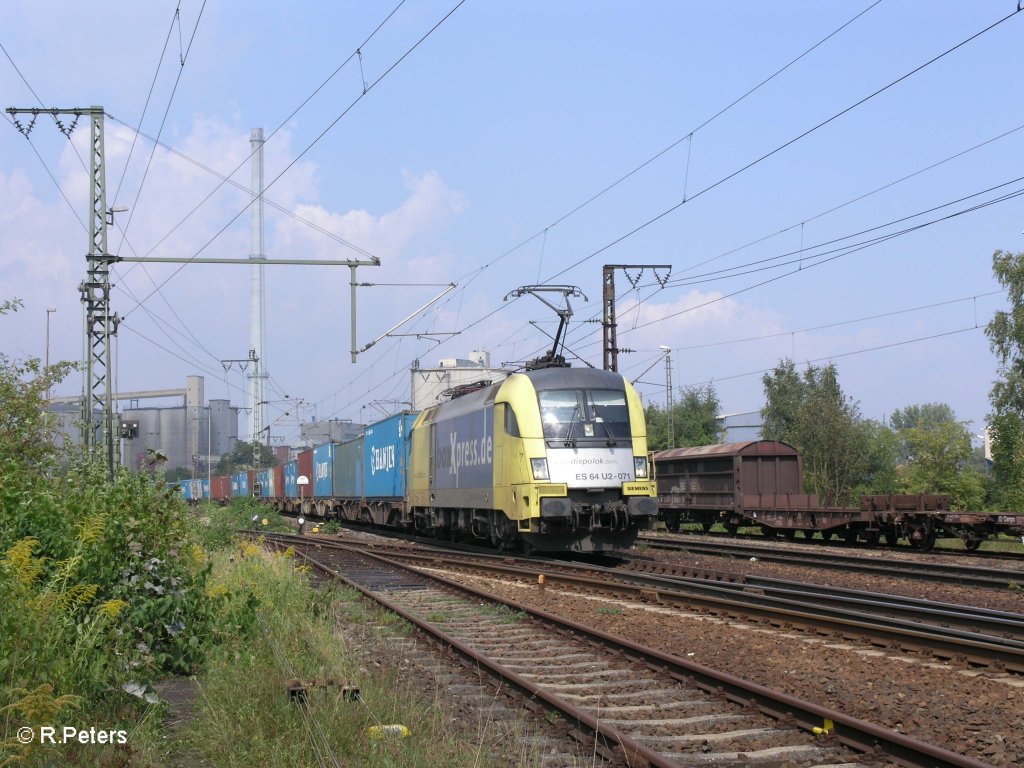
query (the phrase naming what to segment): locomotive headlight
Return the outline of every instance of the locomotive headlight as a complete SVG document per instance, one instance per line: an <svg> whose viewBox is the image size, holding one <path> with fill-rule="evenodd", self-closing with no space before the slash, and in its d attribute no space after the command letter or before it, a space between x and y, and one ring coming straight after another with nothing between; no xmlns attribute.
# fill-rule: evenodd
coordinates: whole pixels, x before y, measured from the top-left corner
<svg viewBox="0 0 1024 768"><path fill-rule="evenodd" d="M646 456L634 456L634 466L636 478L647 478L648 474L648 464Z"/></svg>
<svg viewBox="0 0 1024 768"><path fill-rule="evenodd" d="M549 480L549 472L546 458L531 458L531 466L534 479L540 481L545 481Z"/></svg>

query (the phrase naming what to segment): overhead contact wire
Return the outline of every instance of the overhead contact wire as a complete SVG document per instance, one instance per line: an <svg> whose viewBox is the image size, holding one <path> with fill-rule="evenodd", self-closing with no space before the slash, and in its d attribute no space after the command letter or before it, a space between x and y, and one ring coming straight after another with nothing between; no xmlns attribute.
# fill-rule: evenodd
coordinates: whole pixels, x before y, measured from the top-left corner
<svg viewBox="0 0 1024 768"><path fill-rule="evenodd" d="M709 192L750 169L839 118L878 96L1007 21L1020 13L1021 9L1017 9L1002 18L868 95L770 151L698 191L690 197L680 201L567 267L548 278L549 282L572 270L650 226L695 199Z"/></svg>
<svg viewBox="0 0 1024 768"><path fill-rule="evenodd" d="M347 107L301 152L276 176L264 188L269 189L303 157L342 119L383 80L428 38L457 10L467 1L460 0L457 4L439 21L422 36L362 93ZM193 254L192 259L196 258L202 253L242 215L252 206L255 199L247 204L224 225L221 229ZM177 275L190 262L186 262L173 271L168 277L164 279L158 288L163 286ZM138 307L136 305L125 314L126 317ZM155 292L151 292L142 301L147 301Z"/></svg>
<svg viewBox="0 0 1024 768"><path fill-rule="evenodd" d="M724 107L683 136L676 140L636 167L545 227L503 253L484 266L459 278L456 282L471 282L481 272L492 266L526 245L550 229L560 224L597 200L669 152L683 142L691 139L694 134L707 126L774 79L879 4L882 0L877 0L870 5L769 76Z"/></svg>

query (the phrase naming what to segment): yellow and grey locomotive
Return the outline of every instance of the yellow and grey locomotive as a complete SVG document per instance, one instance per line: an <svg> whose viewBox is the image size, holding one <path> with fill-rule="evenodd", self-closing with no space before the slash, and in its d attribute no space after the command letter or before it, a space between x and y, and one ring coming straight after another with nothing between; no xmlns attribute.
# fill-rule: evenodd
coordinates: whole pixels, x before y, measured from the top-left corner
<svg viewBox="0 0 1024 768"><path fill-rule="evenodd" d="M508 379L422 411L413 427L407 511L417 529L444 534L466 532L506 549L521 542L528 549L590 552L631 545L639 530L648 528L657 515L656 491L650 477L643 409L634 387L620 374L603 370L550 367L511 375Z"/></svg>

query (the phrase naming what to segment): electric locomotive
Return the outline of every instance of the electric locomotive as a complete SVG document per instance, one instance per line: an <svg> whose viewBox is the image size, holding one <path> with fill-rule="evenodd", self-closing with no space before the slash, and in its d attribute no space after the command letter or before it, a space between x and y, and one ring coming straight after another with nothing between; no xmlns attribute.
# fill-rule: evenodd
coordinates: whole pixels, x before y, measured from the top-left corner
<svg viewBox="0 0 1024 768"><path fill-rule="evenodd" d="M511 375L505 380L422 411L413 426L407 508L414 528L437 535L456 535L462 531L506 549L521 543L526 550L591 552L632 545L639 530L649 528L659 512L648 460L644 412L637 392L621 374L604 370L547 367Z"/></svg>

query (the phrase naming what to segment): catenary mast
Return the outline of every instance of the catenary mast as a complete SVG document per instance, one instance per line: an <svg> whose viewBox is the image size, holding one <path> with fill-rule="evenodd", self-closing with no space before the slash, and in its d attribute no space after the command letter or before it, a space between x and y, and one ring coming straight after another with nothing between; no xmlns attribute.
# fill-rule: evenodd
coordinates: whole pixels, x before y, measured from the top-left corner
<svg viewBox="0 0 1024 768"><path fill-rule="evenodd" d="M264 188L263 155L264 136L262 128L253 128L250 135L252 168L252 193L254 197L251 219L251 245L250 260L254 262L251 271L251 301L250 358L253 364L251 373L250 400L252 421L251 442L262 442L263 431L267 429L264 416L265 411L264 382L267 377L265 354L265 303L264 266L261 262L265 261L263 230L263 194Z"/></svg>

